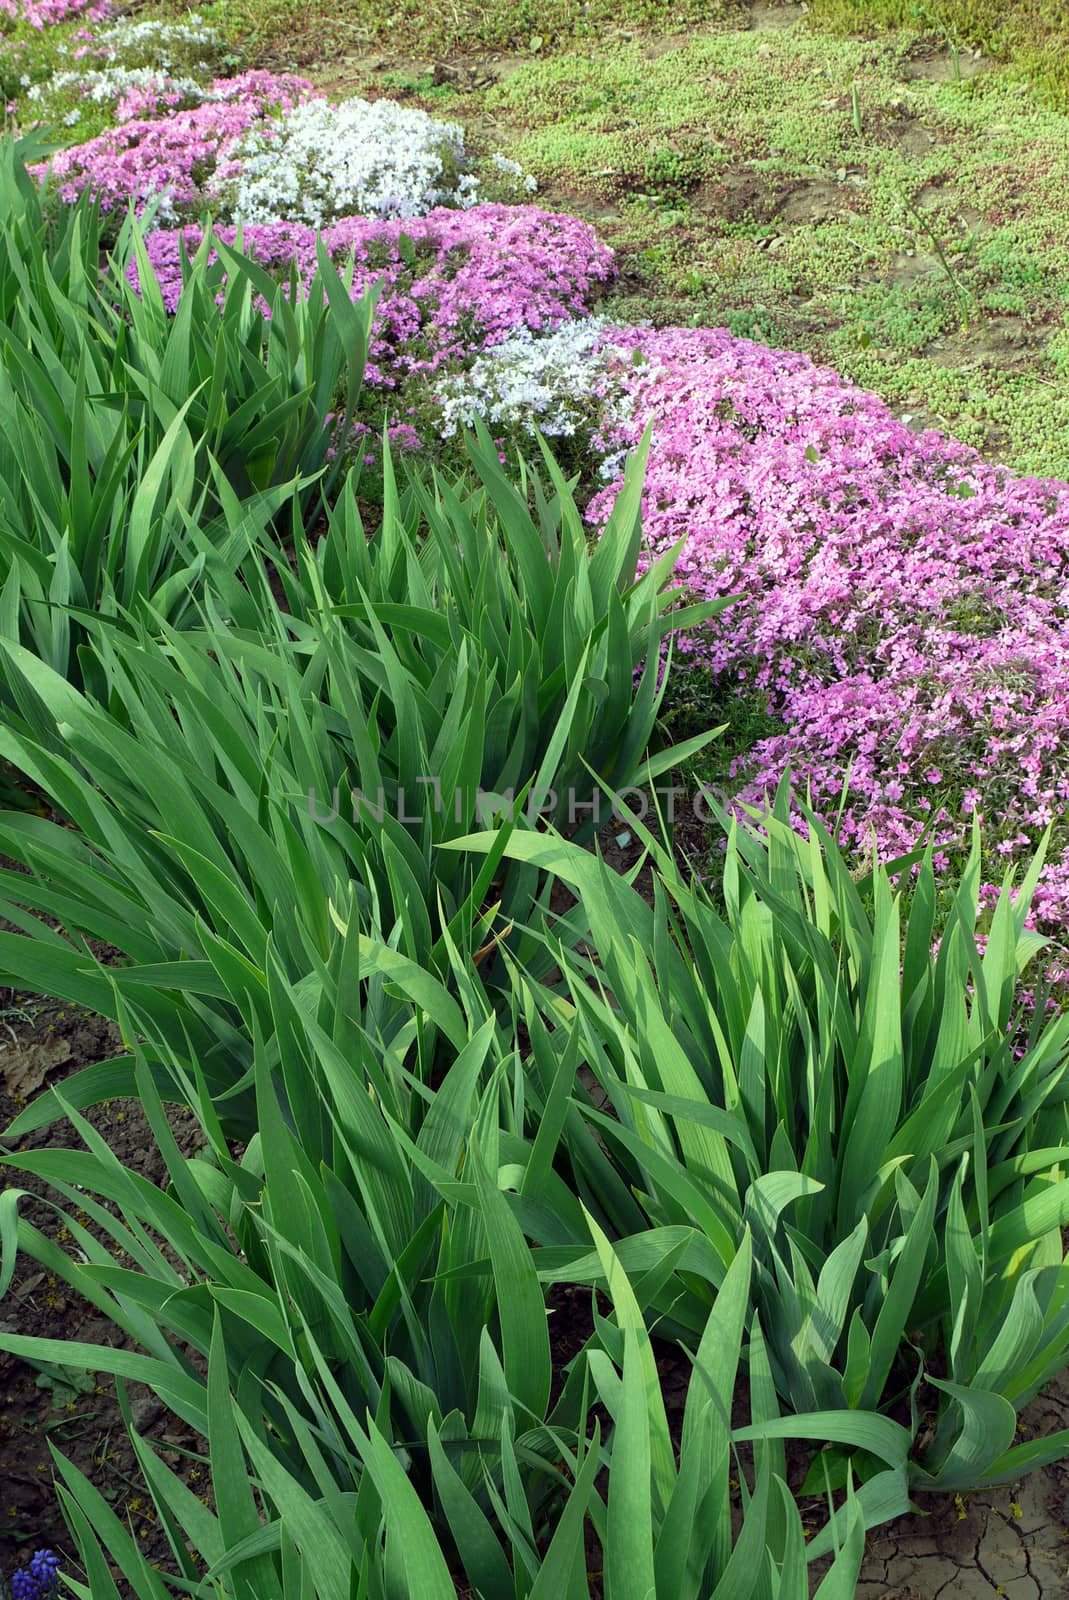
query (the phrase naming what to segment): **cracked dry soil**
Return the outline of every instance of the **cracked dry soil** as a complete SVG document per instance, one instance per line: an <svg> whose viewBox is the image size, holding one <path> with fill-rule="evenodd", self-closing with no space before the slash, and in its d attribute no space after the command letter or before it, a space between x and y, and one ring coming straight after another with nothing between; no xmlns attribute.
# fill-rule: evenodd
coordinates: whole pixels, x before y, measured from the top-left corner
<svg viewBox="0 0 1069 1600"><path fill-rule="evenodd" d="M1065 1600L1069 1595L1069 1464L1069 1460L1031 1474L1017 1484L961 1496L918 1496L919 1512L871 1532L855 1600L995 1600ZM1030 1437L1042 1437L1065 1428L1069 1419L1069 1374L1064 1373L1022 1413L1022 1430Z"/></svg>

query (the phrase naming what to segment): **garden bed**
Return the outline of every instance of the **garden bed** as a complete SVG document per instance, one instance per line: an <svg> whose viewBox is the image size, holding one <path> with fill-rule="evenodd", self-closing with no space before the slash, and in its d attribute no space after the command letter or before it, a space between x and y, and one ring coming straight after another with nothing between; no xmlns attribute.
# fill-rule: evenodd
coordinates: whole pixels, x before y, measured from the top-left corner
<svg viewBox="0 0 1069 1600"><path fill-rule="evenodd" d="M947 28L832 39L799 7L718 6L688 33L582 26L444 40L430 60L325 36L243 33L239 6L168 34L92 7L62 29L44 0L12 47L24 128L46 110L69 148L19 147L58 188L44 206L13 154L3 174L4 574L0 653L5 810L0 975L11 985L0 1064L29 1176L12 1291L0 1314L2 1442L16 1460L0 1562L45 1541L91 1573L89 1595L163 1596L155 1564L193 1580L237 1545L238 1595L506 1593L630 1600L632 1570L665 1599L762 1561L769 1586L806 1587L805 1538L842 1553L808 1568L823 1597L1052 1597L1066 1584L1069 1469L1041 1446L1068 1421L1063 1359L1069 1325L1064 1016L1069 888L1069 278L1063 186L1069 119ZM676 857L623 813L593 855L566 842L601 784L633 795L653 776L681 778ZM86 1152L47 1161L33 1098L55 1088L89 1109ZM132 1441L108 1379L60 1367L63 1339L86 1364L136 1377ZM44 1484L57 1445L72 1544ZM712 831L688 812L700 781L721 813ZM0 1208L6 1272L17 1218L10 1186ZM1049 824L1049 863L1016 892ZM529 474L537 426L558 453Z"/></svg>

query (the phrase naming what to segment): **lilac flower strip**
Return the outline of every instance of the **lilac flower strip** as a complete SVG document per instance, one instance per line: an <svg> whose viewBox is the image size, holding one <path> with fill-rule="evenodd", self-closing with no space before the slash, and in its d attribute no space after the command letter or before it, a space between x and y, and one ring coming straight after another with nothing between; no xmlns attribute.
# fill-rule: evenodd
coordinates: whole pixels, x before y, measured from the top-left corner
<svg viewBox="0 0 1069 1600"><path fill-rule="evenodd" d="M204 178L231 153L248 127L268 114L289 107L314 93L308 80L257 73L232 81L233 92L223 80L218 99L153 120L135 117L103 132L94 139L61 152L32 171L40 177L50 168L61 199L72 203L84 189L91 189L106 211L134 202L139 211L151 195L166 195L170 210L195 214L204 204Z"/></svg>
<svg viewBox="0 0 1069 1600"><path fill-rule="evenodd" d="M462 360L522 329L546 331L587 310L592 297L613 272L613 253L598 241L592 228L575 217L490 204L459 211L442 208L406 221L350 217L322 231L324 247L341 268L353 267L352 293L356 298L379 279L384 283L373 326L368 381L391 387L412 372L435 372L445 362ZM293 262L306 285L316 273L316 231L296 223L246 226L242 235L244 251L268 270L285 271ZM204 237L200 227L155 231L145 243L166 306L173 311L181 290L181 246L192 256ZM224 244L234 244L238 230L223 226L215 234ZM137 284L136 263L130 264L131 281Z"/></svg>
<svg viewBox="0 0 1069 1600"><path fill-rule="evenodd" d="M864 852L875 842L886 856L912 847L924 821L932 821L943 863L966 843L974 811L1007 858L1032 850L1042 828L1069 809L1069 484L1016 476L933 431L915 435L880 401L799 354L777 352L717 330L620 330L621 354L639 350L646 364L620 363L633 417L624 434L632 444L652 420L654 437L645 489L645 525L653 551L685 540L679 573L699 596L741 596L690 650L740 696L758 693L784 725L784 734L764 740L736 767L744 798L758 802L789 765L831 814L849 770L852 800L843 821L845 838ZM1064 925L1069 913L1069 858L1047 868L1035 907L1041 923ZM589 507L593 522L604 522L619 487L613 483Z"/></svg>

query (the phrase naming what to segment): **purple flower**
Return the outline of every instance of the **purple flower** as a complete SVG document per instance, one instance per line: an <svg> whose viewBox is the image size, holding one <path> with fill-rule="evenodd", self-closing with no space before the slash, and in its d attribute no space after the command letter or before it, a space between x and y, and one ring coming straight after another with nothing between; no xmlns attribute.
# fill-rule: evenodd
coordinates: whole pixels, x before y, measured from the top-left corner
<svg viewBox="0 0 1069 1600"><path fill-rule="evenodd" d="M251 124L312 95L312 84L301 78L254 72L233 80L217 80L213 86L213 98L194 108L163 116L133 117L81 144L72 146L31 170L37 177L51 171L61 199L71 202L86 188L98 197L104 211L124 207L132 201L139 212L151 195L162 197L165 216L194 215L205 205L205 181L218 165L229 157ZM145 105L158 109L151 95Z"/></svg>
<svg viewBox="0 0 1069 1600"><path fill-rule="evenodd" d="M52 1550L44 1549L36 1552L28 1565L20 1568L11 1576L11 1600L50 1600L57 1594L60 1559Z"/></svg>
<svg viewBox="0 0 1069 1600"><path fill-rule="evenodd" d="M464 361L479 349L501 342L517 329L550 330L585 310L595 291L614 272L612 251L599 242L591 226L573 217L548 213L531 206L483 205L464 210L437 209L420 218L386 220L361 217L345 218L322 232L323 245L342 270L352 267L354 298L381 279L385 286L376 310L367 381L391 387L413 372L433 373L446 362ZM280 222L245 226L242 235L244 252L278 275L295 265L306 286L316 271L316 231L301 224ZM180 230L158 230L149 234L145 245L168 309L175 309L181 289L181 250L194 254L204 234L193 226ZM221 225L214 233L224 244L234 244L238 230ZM129 269L132 283L138 283L136 262Z"/></svg>

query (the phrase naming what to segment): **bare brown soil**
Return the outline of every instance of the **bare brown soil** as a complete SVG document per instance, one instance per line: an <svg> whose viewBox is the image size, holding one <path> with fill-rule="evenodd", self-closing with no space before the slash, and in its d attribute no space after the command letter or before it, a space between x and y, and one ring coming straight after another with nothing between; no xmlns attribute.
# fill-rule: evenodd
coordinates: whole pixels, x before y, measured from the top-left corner
<svg viewBox="0 0 1069 1600"><path fill-rule="evenodd" d="M146 1492L123 1424L113 1380L85 1372L42 1371L0 1352L0 1483L4 1483L0 1517L0 1575L7 1575L36 1548L49 1546L72 1558L52 1480L52 1448L61 1452L101 1490L118 1516L135 1530L148 1560L169 1566L170 1550ZM111 1022L74 1008L0 990L0 1127L6 1127L32 1094L90 1064L122 1053L118 1034ZM5 1333L120 1346L123 1340L114 1326L27 1255L21 1255L11 1289L0 1307L0 1327ZM128 1388L135 1428L162 1448L164 1460L199 1494L207 1488L208 1476L195 1459L207 1446L140 1384ZM88 1119L127 1167L159 1183L166 1177L139 1104L115 1100L88 1112ZM19 1215L60 1244L69 1246L69 1237L48 1196L48 1185L12 1167L0 1168L0 1189L14 1187L28 1191ZM18 1151L69 1143L68 1134L44 1129L22 1140ZM188 1152L196 1142L192 1119L177 1112L172 1120L180 1145ZM0 1153L15 1153L15 1147L0 1138Z"/></svg>

